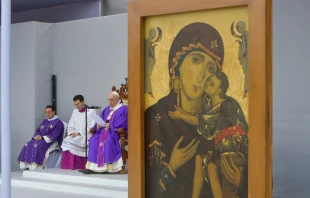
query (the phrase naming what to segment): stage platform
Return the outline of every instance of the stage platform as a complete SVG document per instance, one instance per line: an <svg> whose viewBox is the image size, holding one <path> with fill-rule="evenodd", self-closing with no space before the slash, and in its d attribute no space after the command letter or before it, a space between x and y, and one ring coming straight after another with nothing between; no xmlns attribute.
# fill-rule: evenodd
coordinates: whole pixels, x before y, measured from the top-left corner
<svg viewBox="0 0 310 198"><path fill-rule="evenodd" d="M19 197L17 194L15 197L14 192L16 195L16 190L21 191L29 192L34 193L40 193L44 198L55 197L57 193L57 197L64 197L64 198L73 196L84 197L120 198L128 198L128 175L115 174L109 173L105 174L101 174L85 175L75 170L49 169L42 169L44 170L28 171L24 171L12 172L11 180L12 190L12 198ZM19 193L26 197L33 197L27 195L23 193Z"/></svg>

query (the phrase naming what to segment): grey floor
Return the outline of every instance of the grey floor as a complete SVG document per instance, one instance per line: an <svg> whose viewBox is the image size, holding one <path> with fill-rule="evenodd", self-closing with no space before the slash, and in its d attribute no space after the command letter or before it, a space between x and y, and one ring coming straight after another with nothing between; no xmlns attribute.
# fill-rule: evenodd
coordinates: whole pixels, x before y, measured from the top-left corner
<svg viewBox="0 0 310 198"><path fill-rule="evenodd" d="M69 193L56 192L41 190L36 190L27 188L13 187L12 186L11 194L11 198L24 198L22 197L29 198L53 198L100 198L107 198L103 196L92 196L80 195ZM0 186L0 190L1 192L1 188ZM1 194L0 197L1 198Z"/></svg>
<svg viewBox="0 0 310 198"><path fill-rule="evenodd" d="M83 195L75 193L61 192L57 192L49 190L44 190L29 188L12 186L11 189L11 198L23 198L21 197L30 198L83 198L109 198L103 195L101 196L89 195ZM38 170L35 172L54 173L58 173L56 174L75 176L82 176L80 175L82 174L77 171L72 171L57 169L48 169L44 170ZM113 178L119 180L127 180L128 176L127 174L123 175L119 174L108 174L103 176L106 178ZM21 171L11 172L11 178L15 180L23 180L22 172ZM100 175L87 175L87 177L100 177ZM0 183L0 193L1 191L1 185ZM1 192L0 194L0 198L1 198ZM81 184L77 184L75 185L79 185ZM1 178L1 173L0 176Z"/></svg>

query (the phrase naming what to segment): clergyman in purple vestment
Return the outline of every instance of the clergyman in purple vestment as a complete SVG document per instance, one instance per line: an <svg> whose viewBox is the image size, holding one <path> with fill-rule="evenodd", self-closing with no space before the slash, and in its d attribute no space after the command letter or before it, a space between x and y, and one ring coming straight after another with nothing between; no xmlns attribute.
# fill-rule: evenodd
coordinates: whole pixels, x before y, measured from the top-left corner
<svg viewBox="0 0 310 198"><path fill-rule="evenodd" d="M48 157L50 152L54 150L59 149L62 142L64 127L63 123L55 114L55 108L52 106L47 106L45 110L47 119L44 119L41 123L39 127L30 141L25 144L22 149L18 158L18 162L20 163L20 169L25 170L27 169L34 170L37 168L43 168ZM53 149L50 149L52 145Z"/></svg>
<svg viewBox="0 0 310 198"><path fill-rule="evenodd" d="M123 165L122 157L122 153L120 145L120 137L117 132L120 127L127 131L128 125L128 107L120 103L119 96L117 92L111 92L108 97L110 105L106 107L103 111L100 116L105 123L105 126L100 126L97 122L92 129L93 134L89 141L89 149L88 160L86 165L86 169L81 171L82 173L87 174L109 172L116 172L120 171Z"/></svg>

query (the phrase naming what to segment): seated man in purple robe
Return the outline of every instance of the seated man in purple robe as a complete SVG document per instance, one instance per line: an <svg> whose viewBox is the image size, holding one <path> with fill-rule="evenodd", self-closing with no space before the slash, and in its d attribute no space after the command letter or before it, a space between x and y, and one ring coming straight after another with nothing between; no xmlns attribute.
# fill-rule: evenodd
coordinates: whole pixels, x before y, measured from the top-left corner
<svg viewBox="0 0 310 198"><path fill-rule="evenodd" d="M93 135L89 140L89 149L88 160L86 165L86 169L80 171L85 174L89 174L109 172L117 172L121 170L123 165L122 157L122 153L120 143L120 137L117 132L120 127L127 131L128 119L128 107L120 103L119 94L116 92L111 92L108 97L110 105L106 107L103 111L100 116L105 123L103 127L98 124L95 124L91 131L92 131Z"/></svg>
<svg viewBox="0 0 310 198"><path fill-rule="evenodd" d="M47 106L45 109L47 119L43 120L31 140L24 145L18 158L18 162L20 163L20 169L25 170L34 170L37 168L43 168L51 150L49 150L53 143L58 142L54 149L59 149L63 138L64 126L62 121L58 119L57 115L55 115L55 110L54 106Z"/></svg>

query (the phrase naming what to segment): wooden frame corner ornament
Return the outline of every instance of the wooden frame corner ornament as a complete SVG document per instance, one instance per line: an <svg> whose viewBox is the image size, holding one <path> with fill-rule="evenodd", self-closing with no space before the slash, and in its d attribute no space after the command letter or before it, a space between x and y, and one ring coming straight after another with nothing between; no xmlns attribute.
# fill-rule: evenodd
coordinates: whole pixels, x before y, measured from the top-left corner
<svg viewBox="0 0 310 198"><path fill-rule="evenodd" d="M129 133L128 142L128 151L129 155L128 164L128 198L149 198L146 195L146 181L146 167L145 163L147 150L145 131L145 70L144 66L145 46L145 22L147 17L161 16L182 13L206 11L210 11L227 8L247 7L248 29L248 77L248 86L249 94L247 100L248 110L247 114L248 130L248 141L247 150L248 154L247 165L248 168L247 197L252 198L272 198L272 0L236 0L232 1L222 0L152 0L135 0L128 3L128 54L129 63L128 70L128 79L131 89L128 97L129 103L128 122L128 129ZM173 175L178 177L178 172L174 173L169 164L162 162L167 165L167 169ZM210 48L212 52L208 54L219 53ZM197 47L200 51L203 50L203 47ZM166 182L162 181L165 190Z"/></svg>

